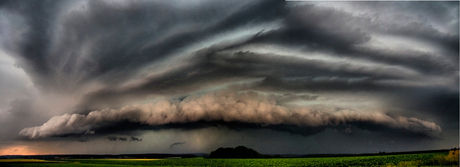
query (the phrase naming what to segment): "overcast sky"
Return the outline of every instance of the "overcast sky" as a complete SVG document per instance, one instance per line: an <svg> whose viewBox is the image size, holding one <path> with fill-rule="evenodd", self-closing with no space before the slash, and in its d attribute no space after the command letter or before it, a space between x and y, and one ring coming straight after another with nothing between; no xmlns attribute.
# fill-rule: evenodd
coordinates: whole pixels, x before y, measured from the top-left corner
<svg viewBox="0 0 460 167"><path fill-rule="evenodd" d="M250 1L182 0L154 1L102 0L48 1L0 1L0 155L23 154L68 154L176 153L207 153L220 147L248 146L262 153L285 154L358 153L440 149L448 149L459 145L459 2L318 2Z"/></svg>

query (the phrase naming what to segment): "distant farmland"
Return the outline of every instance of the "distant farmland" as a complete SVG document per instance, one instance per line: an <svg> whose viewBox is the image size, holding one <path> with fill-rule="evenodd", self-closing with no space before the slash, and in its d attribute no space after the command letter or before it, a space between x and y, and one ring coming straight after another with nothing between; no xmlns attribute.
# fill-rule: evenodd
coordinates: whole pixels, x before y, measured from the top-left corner
<svg viewBox="0 0 460 167"><path fill-rule="evenodd" d="M388 155L359 156L343 157L297 158L276 158L254 159L212 159L200 157L196 158L156 159L52 159L45 161L36 161L28 159L23 160L19 159L6 159L0 160L0 166L26 166L24 167L33 166L39 167L42 166L68 166L72 167L89 166L166 166L251 166L458 166L458 150L455 152L451 151L430 153L410 154Z"/></svg>

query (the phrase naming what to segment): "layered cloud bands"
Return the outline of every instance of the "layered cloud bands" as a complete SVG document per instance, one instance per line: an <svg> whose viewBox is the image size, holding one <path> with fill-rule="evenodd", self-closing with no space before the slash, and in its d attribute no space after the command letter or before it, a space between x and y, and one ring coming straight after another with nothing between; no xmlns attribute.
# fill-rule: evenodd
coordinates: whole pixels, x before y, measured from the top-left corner
<svg viewBox="0 0 460 167"><path fill-rule="evenodd" d="M40 138L60 135L75 134L81 134L89 131L125 121L153 126L180 123L191 123L201 121L211 121L240 122L254 124L259 124L263 126L272 125L292 125L304 128L331 126L337 126L347 124L360 124L365 123L378 126L384 129L395 129L430 136L434 136L441 132L441 128L434 123L414 118L408 118L400 116L392 117L378 111L366 111L358 109L334 109L322 107L288 107L277 105L276 98L264 96L252 91L248 92L238 93L223 92L211 93L200 96L190 96L181 101L168 101L164 100L153 103L140 104L127 106L119 109L108 109L93 111L87 115L73 114L67 114L53 117L41 126L31 127L23 129L19 134L32 138Z"/></svg>

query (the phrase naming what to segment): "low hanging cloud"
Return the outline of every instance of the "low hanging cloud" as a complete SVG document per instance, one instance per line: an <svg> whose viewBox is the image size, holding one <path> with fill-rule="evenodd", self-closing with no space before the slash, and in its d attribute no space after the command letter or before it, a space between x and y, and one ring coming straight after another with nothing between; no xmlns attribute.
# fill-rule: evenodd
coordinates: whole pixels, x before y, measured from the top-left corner
<svg viewBox="0 0 460 167"><path fill-rule="evenodd" d="M169 146L169 149L171 149L176 146L186 144L186 142L176 142L174 143Z"/></svg>
<svg viewBox="0 0 460 167"><path fill-rule="evenodd" d="M110 141L118 141L116 140L123 141L142 141L142 139L132 136L128 139L128 137L121 137L113 136L109 136L105 138Z"/></svg>
<svg viewBox="0 0 460 167"><path fill-rule="evenodd" d="M92 111L88 115L74 114L66 114L59 116L52 117L49 121L40 126L26 128L21 130L19 134L33 139L51 137L60 135L75 134L83 133L89 130L107 127L118 123L125 122L137 123L152 126L186 123L190 123L202 121L209 122L215 121L234 122L240 122L265 126L274 125L291 125L301 127L306 129L314 127L331 126L338 126L346 124L354 125L352 124L361 125L363 123L383 128L381 130L389 129L402 130L408 133L414 133L434 137L441 132L441 127L434 123L414 118L409 118L401 116L390 116L381 111L377 110L334 108L330 108L318 106L310 107L289 107L278 105L276 99L254 92L253 91L236 93L232 92L215 92L202 95L190 96L180 101L168 101L164 100L153 103L139 104L126 106L119 109L107 109Z"/></svg>

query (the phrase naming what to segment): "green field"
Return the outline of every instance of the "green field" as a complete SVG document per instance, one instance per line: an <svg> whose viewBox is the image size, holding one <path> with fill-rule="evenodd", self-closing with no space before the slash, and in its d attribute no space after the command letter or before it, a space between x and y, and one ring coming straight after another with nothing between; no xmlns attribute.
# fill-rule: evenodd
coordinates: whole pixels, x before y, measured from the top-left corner
<svg viewBox="0 0 460 167"><path fill-rule="evenodd" d="M219 159L197 158L167 159L76 159L56 160L58 159L49 160L49 163L45 161L17 160L15 162L11 160L0 160L0 166L22 166L27 167L32 166L36 167L45 166L67 166L71 167L92 166L116 166L120 167L137 166L235 166L239 167L244 166L323 166L458 166L458 159L455 160L451 158L449 160L448 152L443 153L432 153L414 154L392 155L367 156L345 157L306 158L283 158L261 159Z"/></svg>

